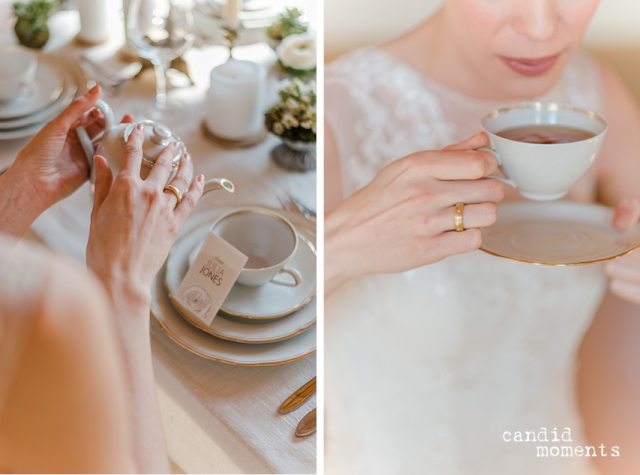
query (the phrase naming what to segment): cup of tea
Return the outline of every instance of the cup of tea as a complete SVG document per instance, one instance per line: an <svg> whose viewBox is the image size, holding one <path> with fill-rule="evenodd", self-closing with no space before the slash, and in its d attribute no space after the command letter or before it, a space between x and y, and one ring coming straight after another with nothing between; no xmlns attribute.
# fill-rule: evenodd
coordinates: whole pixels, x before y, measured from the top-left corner
<svg viewBox="0 0 640 475"><path fill-rule="evenodd" d="M479 149L491 151L495 156L505 177L491 176L516 188L522 196L534 200L555 200L564 197L572 186L583 176L595 161L601 148L608 126L606 120L594 112L567 104L548 102L527 102L508 106L492 111L481 119L481 126L488 136L491 148Z"/></svg>
<svg viewBox="0 0 640 475"><path fill-rule="evenodd" d="M28 48L20 46L8 46L4 47L0 47L0 80L0 102L8 102L24 94L31 85L35 77L37 62L37 55Z"/></svg>
<svg viewBox="0 0 640 475"><path fill-rule="evenodd" d="M270 282L293 287L298 285L303 281L300 273L295 269L287 267L293 256L298 246L298 237L294 227L286 218L272 211L261 208L243 208L232 211L221 216L212 224L211 231L219 236L244 254L248 259L236 282L248 286L259 286ZM281 275L288 274L291 279Z"/></svg>

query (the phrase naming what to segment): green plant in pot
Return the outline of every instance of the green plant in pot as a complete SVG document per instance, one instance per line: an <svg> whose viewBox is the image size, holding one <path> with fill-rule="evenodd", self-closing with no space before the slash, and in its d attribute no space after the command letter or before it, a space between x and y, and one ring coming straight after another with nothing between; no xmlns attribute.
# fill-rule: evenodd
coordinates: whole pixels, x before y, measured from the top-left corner
<svg viewBox="0 0 640 475"><path fill-rule="evenodd" d="M303 11L297 8L290 8L280 15L276 21L270 26L266 30L269 45L274 49L275 49L282 40L288 36L294 34L300 34L308 31L308 25L300 19L303 14Z"/></svg>
<svg viewBox="0 0 640 475"><path fill-rule="evenodd" d="M31 48L42 48L47 42L49 38L49 29L47 23L50 13L53 8L53 3L47 0L33 0L27 3L17 2L13 4L14 15L18 18L15 27L15 32L21 44Z"/></svg>

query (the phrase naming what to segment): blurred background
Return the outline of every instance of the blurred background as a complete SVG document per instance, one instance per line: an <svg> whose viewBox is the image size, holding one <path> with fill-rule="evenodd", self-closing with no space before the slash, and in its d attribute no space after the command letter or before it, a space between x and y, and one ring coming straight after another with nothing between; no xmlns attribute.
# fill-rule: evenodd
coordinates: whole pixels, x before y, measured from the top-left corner
<svg viewBox="0 0 640 475"><path fill-rule="evenodd" d="M381 43L399 35L422 22L438 9L444 0L395 0L392 4L386 0L324 0L325 8L325 59L328 63L338 56L360 46ZM640 26L637 21L640 17L640 2L625 0L601 0L584 40L585 47L601 60L611 65L621 76L636 98L640 103Z"/></svg>

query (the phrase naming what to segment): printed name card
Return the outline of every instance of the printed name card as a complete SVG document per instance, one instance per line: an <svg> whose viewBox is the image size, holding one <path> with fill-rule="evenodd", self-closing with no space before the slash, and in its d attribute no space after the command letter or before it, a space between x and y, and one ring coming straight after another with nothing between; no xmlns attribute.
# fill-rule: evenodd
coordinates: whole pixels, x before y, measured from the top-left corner
<svg viewBox="0 0 640 475"><path fill-rule="evenodd" d="M203 322L207 325L211 323L238 277L248 258L227 242L212 232L209 232L195 260L182 281L175 298L183 309Z"/></svg>

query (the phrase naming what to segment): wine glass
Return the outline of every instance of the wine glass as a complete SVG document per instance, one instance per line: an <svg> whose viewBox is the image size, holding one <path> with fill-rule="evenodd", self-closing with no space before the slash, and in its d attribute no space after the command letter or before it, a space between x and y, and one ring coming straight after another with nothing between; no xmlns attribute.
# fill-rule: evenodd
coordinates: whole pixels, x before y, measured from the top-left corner
<svg viewBox="0 0 640 475"><path fill-rule="evenodd" d="M171 61L181 55L193 45L195 35L191 12L185 2L180 0L132 0L127 14L127 41L141 58L147 59L153 64L156 76L156 91L155 104L146 106L142 112L145 117L154 121L167 123L177 120L184 108L184 104L167 97L166 71L170 65Z"/></svg>

